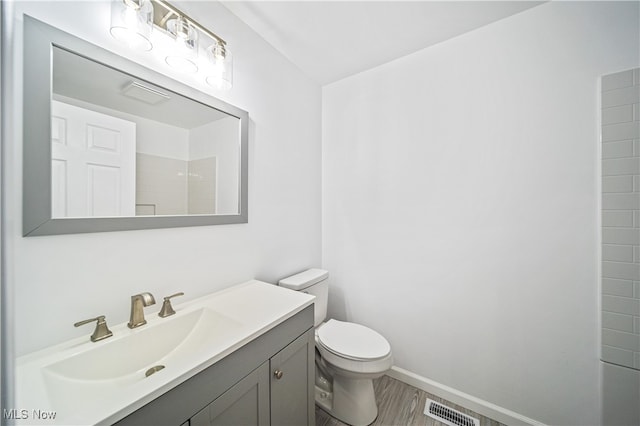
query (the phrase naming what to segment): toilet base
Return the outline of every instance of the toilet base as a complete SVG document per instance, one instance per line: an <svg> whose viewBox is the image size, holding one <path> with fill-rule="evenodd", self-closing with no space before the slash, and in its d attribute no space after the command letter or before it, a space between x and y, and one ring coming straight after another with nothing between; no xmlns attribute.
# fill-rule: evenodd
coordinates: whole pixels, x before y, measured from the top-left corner
<svg viewBox="0 0 640 426"><path fill-rule="evenodd" d="M353 426L364 426L369 425L374 422L377 417L378 411L375 399L373 384L372 379L351 379L333 376L333 392L330 392L318 386L315 387L316 404L336 419Z"/></svg>
<svg viewBox="0 0 640 426"><path fill-rule="evenodd" d="M325 390L316 385L315 388L315 404L317 405L329 414L332 410L333 393Z"/></svg>

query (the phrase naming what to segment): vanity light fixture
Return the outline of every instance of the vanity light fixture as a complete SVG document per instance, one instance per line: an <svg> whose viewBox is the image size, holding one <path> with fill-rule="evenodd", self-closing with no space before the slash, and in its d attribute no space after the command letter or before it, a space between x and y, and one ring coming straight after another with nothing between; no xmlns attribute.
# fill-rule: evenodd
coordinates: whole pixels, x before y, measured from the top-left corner
<svg viewBox="0 0 640 426"><path fill-rule="evenodd" d="M111 21L110 32L114 38L126 44L132 49L142 51L148 51L152 49L152 44L150 40L153 24L153 17L154 13L153 6L150 0L119 0L112 2L111 8Z"/></svg>
<svg viewBox="0 0 640 426"><path fill-rule="evenodd" d="M233 63L231 54L226 47L226 44L222 43L216 41L206 49L209 67L208 66L206 81L209 85L217 89L226 90L231 88L233 83Z"/></svg>
<svg viewBox="0 0 640 426"><path fill-rule="evenodd" d="M175 68L183 72L198 72L198 67L196 63L198 55L198 35L194 26L182 16L178 16L165 22L168 34L172 37L172 43L170 43L170 49L165 59L166 63Z"/></svg>
<svg viewBox="0 0 640 426"><path fill-rule="evenodd" d="M233 82L233 63L232 56L224 40L169 3L163 0L112 0L112 14L111 33L115 38L126 42L131 47L140 50L151 50L152 47L165 57L165 62L174 68L184 72L192 73L197 72L207 84L217 89L231 89ZM133 35L143 34L146 41L145 48L137 48L138 44L130 42L120 34ZM150 15L150 23L143 32L140 28ZM154 46L151 42L151 28L154 29Z"/></svg>

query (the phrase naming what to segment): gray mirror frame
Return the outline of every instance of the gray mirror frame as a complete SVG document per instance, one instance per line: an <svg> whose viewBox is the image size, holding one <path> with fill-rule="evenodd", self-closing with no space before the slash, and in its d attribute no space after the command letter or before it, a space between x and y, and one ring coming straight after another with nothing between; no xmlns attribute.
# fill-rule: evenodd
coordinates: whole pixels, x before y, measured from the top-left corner
<svg viewBox="0 0 640 426"><path fill-rule="evenodd" d="M23 236L30 236L115 231L244 223L248 223L248 113L238 108L156 72L25 15L24 19L23 100ZM227 113L240 119L240 180L239 213L231 215L148 216L142 217L74 218L52 218L51 154L51 129L52 55L53 45L136 77Z"/></svg>

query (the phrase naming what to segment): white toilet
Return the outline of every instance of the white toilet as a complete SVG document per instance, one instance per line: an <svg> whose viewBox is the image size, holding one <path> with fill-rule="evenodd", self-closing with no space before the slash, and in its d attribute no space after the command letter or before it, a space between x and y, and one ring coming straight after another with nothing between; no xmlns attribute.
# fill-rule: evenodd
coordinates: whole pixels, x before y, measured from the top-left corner
<svg viewBox="0 0 640 426"><path fill-rule="evenodd" d="M330 319L325 323L327 309L328 291L328 272L320 269L312 269L280 280L279 286L316 295L315 303L316 377L316 404L336 418L348 424L356 426L371 424L376 418L378 412L374 392L372 379L379 377L389 370L394 362L390 346L386 339L376 332L362 325Z"/></svg>

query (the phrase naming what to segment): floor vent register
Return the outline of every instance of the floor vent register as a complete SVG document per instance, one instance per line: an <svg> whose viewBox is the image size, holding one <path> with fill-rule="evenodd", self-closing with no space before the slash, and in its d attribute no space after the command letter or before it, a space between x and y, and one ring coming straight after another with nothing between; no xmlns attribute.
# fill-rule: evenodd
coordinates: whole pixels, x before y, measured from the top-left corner
<svg viewBox="0 0 640 426"><path fill-rule="evenodd" d="M479 426L479 421L477 419L462 413L430 399L427 399L425 406L424 414L440 422L450 426Z"/></svg>

